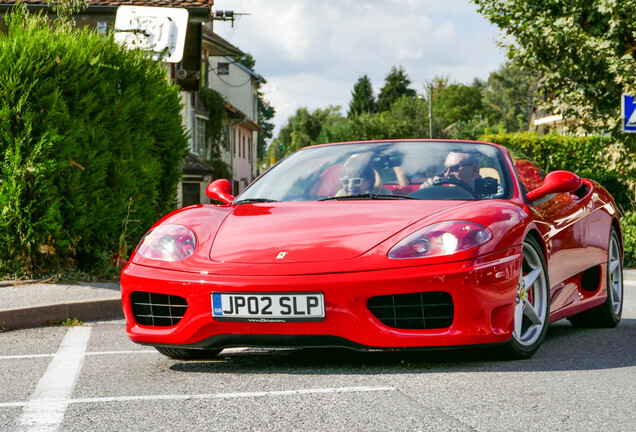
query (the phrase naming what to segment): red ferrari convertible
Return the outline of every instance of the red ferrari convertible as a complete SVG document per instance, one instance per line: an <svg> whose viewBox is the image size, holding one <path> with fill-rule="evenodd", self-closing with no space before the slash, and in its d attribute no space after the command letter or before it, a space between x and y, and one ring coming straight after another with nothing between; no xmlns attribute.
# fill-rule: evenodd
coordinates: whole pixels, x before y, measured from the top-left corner
<svg viewBox="0 0 636 432"><path fill-rule="evenodd" d="M412 140L389 140L321 145L304 148L283 159L235 197L228 180L216 180L206 189L209 197L224 204L196 205L182 208L164 217L145 235L121 274L121 290L128 335L134 342L152 346L171 358L204 358L216 355L224 348L241 346L292 347L342 346L360 350L459 347L493 345L509 357L526 358L537 352L550 323L567 317L576 326L614 327L621 319L623 299L622 238L617 208L610 194L597 183L564 170L547 173L517 149L483 142Z"/></svg>

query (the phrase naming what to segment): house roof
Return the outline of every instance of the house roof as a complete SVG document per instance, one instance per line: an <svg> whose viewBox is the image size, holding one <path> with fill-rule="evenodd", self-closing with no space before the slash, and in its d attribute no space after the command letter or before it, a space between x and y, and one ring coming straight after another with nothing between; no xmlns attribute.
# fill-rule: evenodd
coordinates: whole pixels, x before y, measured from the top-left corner
<svg viewBox="0 0 636 432"><path fill-rule="evenodd" d="M251 131L261 131L262 127L252 120L244 113L233 105L227 101L225 101L226 110L230 118L237 120L239 120L237 124L242 126Z"/></svg>
<svg viewBox="0 0 636 432"><path fill-rule="evenodd" d="M204 26L203 29L203 41L208 44L210 48L209 55L214 56L228 56L228 55L241 57L246 54L238 48L209 29L208 27Z"/></svg>
<svg viewBox="0 0 636 432"><path fill-rule="evenodd" d="M183 8L194 7L210 7L214 4L213 0L90 0L90 6L120 6L124 5L133 6L175 7L179 7ZM22 3L28 5L38 5L47 6L47 0L1 0L0 4L11 4Z"/></svg>
<svg viewBox="0 0 636 432"><path fill-rule="evenodd" d="M215 174L214 168L208 164L202 161L195 155L189 152L184 159L181 166L182 172L185 174L206 175L211 174Z"/></svg>
<svg viewBox="0 0 636 432"><path fill-rule="evenodd" d="M89 5L86 11L81 14L91 15L97 13L114 14L119 6L141 6L164 7L173 7L184 8L188 10L192 16L209 17L211 13L211 8L214 4L214 0L90 0ZM20 3L27 5L30 9L38 9L51 10L51 7L47 4L47 0L0 0L0 10L6 10L14 6L15 4Z"/></svg>

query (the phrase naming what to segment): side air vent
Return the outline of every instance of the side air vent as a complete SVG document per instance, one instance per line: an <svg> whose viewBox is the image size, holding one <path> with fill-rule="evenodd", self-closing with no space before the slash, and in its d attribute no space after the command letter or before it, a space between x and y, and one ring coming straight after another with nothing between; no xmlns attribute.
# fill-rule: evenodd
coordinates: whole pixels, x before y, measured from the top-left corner
<svg viewBox="0 0 636 432"><path fill-rule="evenodd" d="M421 292L416 293L389 295L372 297L368 301L367 306L371 313L386 326L399 329L432 329L447 328L452 324L454 315L454 308L451 294L444 292Z"/></svg>
<svg viewBox="0 0 636 432"><path fill-rule="evenodd" d="M145 292L136 292L131 293L131 300L134 317L137 323L141 325L152 326L172 326L177 324L183 317L187 309L187 303L185 299L178 296Z"/></svg>

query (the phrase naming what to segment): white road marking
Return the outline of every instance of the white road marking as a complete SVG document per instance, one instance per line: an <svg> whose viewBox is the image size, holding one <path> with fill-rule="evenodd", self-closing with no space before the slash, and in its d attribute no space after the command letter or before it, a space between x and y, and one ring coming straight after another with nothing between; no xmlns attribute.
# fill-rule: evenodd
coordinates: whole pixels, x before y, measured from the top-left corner
<svg viewBox="0 0 636 432"><path fill-rule="evenodd" d="M105 402L126 401L149 400L184 400L207 399L220 399L249 398L275 396L285 396L307 394L341 393L362 392L387 391L395 391L395 387L344 387L340 388L309 389L293 390L274 391L252 392L230 393L205 394L195 395L152 395L112 397L98 398L76 399L72 401L75 403L86 403Z"/></svg>
<svg viewBox="0 0 636 432"><path fill-rule="evenodd" d="M90 352L85 353L86 356L101 355L109 355L132 354L159 354L159 352L153 349L154 350L130 350L112 351ZM24 359L41 358L52 357L56 354L33 354L29 355L22 355L0 356L0 360ZM279 349L275 348L258 349L260 348L227 348L222 351L225 354L237 353L249 351L258 351L289 350L286 348Z"/></svg>
<svg viewBox="0 0 636 432"><path fill-rule="evenodd" d="M153 349L154 350L133 350L113 351L91 352L87 352L86 354L87 356L98 355L107 355L130 354L159 354L159 352Z"/></svg>
<svg viewBox="0 0 636 432"><path fill-rule="evenodd" d="M636 287L636 280L625 280L624 278L624 285L627 285L632 287Z"/></svg>
<svg viewBox="0 0 636 432"><path fill-rule="evenodd" d="M47 370L38 383L29 401L24 404L24 409L17 423L18 431L36 431L41 432L56 431L62 422L66 410L83 361L91 332L91 327L73 327L69 328Z"/></svg>
<svg viewBox="0 0 636 432"><path fill-rule="evenodd" d="M22 359L41 358L45 358L52 357L55 355L53 354L35 354L31 355L22 355L4 356L0 356L0 360L11 359Z"/></svg>
<svg viewBox="0 0 636 432"><path fill-rule="evenodd" d="M287 396L309 394L348 393L359 392L397 391L395 387L343 387L339 388L309 389L255 392L227 393L184 395L152 395L130 396L108 397L94 398L72 399L67 400L67 404L116 402L139 401L168 400L185 400L218 399L252 398L276 396ZM15 407L29 404L25 402L10 402L8 403L0 403L0 408L5 407Z"/></svg>
<svg viewBox="0 0 636 432"><path fill-rule="evenodd" d="M155 350L125 350L121 351L114 351L92 352L86 352L85 354L86 356L99 355L107 355L130 354L159 354L159 352ZM19 359L44 358L42 357L53 357L55 354L34 354L30 355L22 355L4 356L0 356L0 360Z"/></svg>

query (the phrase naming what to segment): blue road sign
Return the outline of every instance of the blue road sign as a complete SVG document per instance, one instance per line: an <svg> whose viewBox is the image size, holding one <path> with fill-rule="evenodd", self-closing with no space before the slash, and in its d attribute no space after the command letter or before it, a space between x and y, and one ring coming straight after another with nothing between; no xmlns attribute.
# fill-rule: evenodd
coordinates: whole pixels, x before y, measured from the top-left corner
<svg viewBox="0 0 636 432"><path fill-rule="evenodd" d="M621 107L622 119L623 131L627 133L636 133L636 97L624 94L623 93L621 101Z"/></svg>

